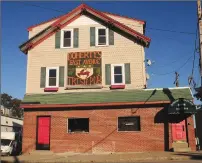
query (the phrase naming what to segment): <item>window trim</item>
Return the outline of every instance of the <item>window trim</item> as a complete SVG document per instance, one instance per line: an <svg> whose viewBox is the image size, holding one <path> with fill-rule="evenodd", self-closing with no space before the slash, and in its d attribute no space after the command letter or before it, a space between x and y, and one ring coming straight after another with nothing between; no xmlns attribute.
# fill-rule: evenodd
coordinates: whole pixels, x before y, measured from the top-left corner
<svg viewBox="0 0 202 163"><path fill-rule="evenodd" d="M59 87L59 67L47 67L46 70L46 88L52 88ZM56 69L56 86L49 86L49 70L52 69Z"/></svg>
<svg viewBox="0 0 202 163"><path fill-rule="evenodd" d="M125 85L125 68L124 64L111 64L111 85ZM115 83L114 80L114 67L117 66L121 66L122 68L122 83Z"/></svg>
<svg viewBox="0 0 202 163"><path fill-rule="evenodd" d="M141 132L141 118L138 114L137 116L121 116L117 117L117 132L125 132L123 133L128 132L134 132L138 133ZM119 131L119 125L118 127L119 122L118 119L121 118L127 118L128 117L139 117L140 121L139 120L140 124L140 130L138 131Z"/></svg>
<svg viewBox="0 0 202 163"><path fill-rule="evenodd" d="M67 117L67 127L66 125L67 129L67 133L70 134L86 134L90 133L90 118L88 117ZM88 119L88 124L89 122L88 126L89 124L88 128L88 132L69 132L69 119Z"/></svg>
<svg viewBox="0 0 202 163"><path fill-rule="evenodd" d="M109 36L108 38L109 34L109 29L105 27L96 27L96 39L95 43L96 41L96 46L109 46ZM99 45L98 42L99 39L98 32L99 29L105 29L106 31L106 44L104 45Z"/></svg>
<svg viewBox="0 0 202 163"><path fill-rule="evenodd" d="M73 48L73 42L74 34L73 29L64 29L66 30L61 30L60 44L60 48ZM71 46L67 47L64 47L64 32L66 31L70 31L71 33Z"/></svg>

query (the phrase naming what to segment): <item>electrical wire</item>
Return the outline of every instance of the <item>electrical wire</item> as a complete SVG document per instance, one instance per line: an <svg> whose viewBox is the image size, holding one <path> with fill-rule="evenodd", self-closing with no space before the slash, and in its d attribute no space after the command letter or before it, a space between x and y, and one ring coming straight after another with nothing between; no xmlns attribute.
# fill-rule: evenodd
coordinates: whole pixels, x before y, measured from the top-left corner
<svg viewBox="0 0 202 163"><path fill-rule="evenodd" d="M193 56L194 58L193 57L192 71L192 75L191 75L193 78L195 64L195 60L196 54L195 56L197 48L196 47L196 43L198 36L197 38L197 33L198 29L197 27L195 34L194 50L194 51L193 55L192 55L187 59L185 63L183 63L180 67L175 70L165 73L160 74L156 73L151 72L153 73L151 74L158 75L167 75L171 74L175 72L179 72L189 61Z"/></svg>
<svg viewBox="0 0 202 163"><path fill-rule="evenodd" d="M171 32L176 33L187 34L191 35L196 34L196 33L181 31L172 30L164 29L149 27L151 28L147 27L147 29L152 30L154 30L166 32ZM64 11L58 10L51 8L49 8L38 5L25 3L26 2L20 2L26 5L40 8L48 10L57 11L55 12L65 13ZM159 75L167 75L175 72L180 70L182 68L188 63L189 59L191 59L193 56L192 56L188 58L184 64L177 69L170 72L160 74L156 73L154 73L152 74ZM126 24L127 25L135 26L136 25ZM194 56L194 60L195 60L195 54ZM174 64L177 60L173 62ZM196 47L195 50L196 52ZM139 27L141 27L140 25Z"/></svg>
<svg viewBox="0 0 202 163"><path fill-rule="evenodd" d="M188 32L182 31L180 31L171 30L165 29L153 28L149 27L151 28L147 27L148 30L155 30L167 32L178 33L184 34L188 34L193 35L197 33Z"/></svg>
<svg viewBox="0 0 202 163"><path fill-rule="evenodd" d="M167 75L171 74L175 72L179 72L190 60L193 56L192 54L180 67L172 71L165 73L160 74L152 72L151 73L155 75L164 76L162 75Z"/></svg>
<svg viewBox="0 0 202 163"><path fill-rule="evenodd" d="M198 36L197 38L198 34L197 36L198 27L196 30L196 36L194 44L194 54L192 55L194 55L192 69L191 75L193 78L194 72L195 63L196 53L197 47L196 43Z"/></svg>
<svg viewBox="0 0 202 163"><path fill-rule="evenodd" d="M183 58L181 57L177 59L168 63L162 64L158 65L160 64L157 64L157 67L161 67L162 68L163 67L170 66L170 65L175 63L179 61L179 59ZM155 63L154 64L155 66Z"/></svg>
<svg viewBox="0 0 202 163"><path fill-rule="evenodd" d="M156 28L150 27L146 27L147 30L153 30L167 32L178 33L182 34L186 34L193 35L197 33L192 32L180 31L165 29ZM136 27L143 27L139 25L126 24L124 25L128 25Z"/></svg>
<svg viewBox="0 0 202 163"><path fill-rule="evenodd" d="M50 10L62 13L66 13L67 12L63 11L51 8L44 7L39 5L31 4L30 4L26 2L20 1L20 3L24 4L24 5L36 7L48 10Z"/></svg>
<svg viewBox="0 0 202 163"><path fill-rule="evenodd" d="M155 28L151 27L147 27L148 30L154 30L166 32L170 32L184 34L194 35L196 33L190 32L180 31L165 29ZM25 2L21 2L23 1L19 2L28 6L31 6L41 8L43 9L55 11L55 12L66 13L65 11L57 10L58 9L49 8L38 5L33 4L29 4ZM124 24L127 25L139 27L143 27L141 26L129 24Z"/></svg>

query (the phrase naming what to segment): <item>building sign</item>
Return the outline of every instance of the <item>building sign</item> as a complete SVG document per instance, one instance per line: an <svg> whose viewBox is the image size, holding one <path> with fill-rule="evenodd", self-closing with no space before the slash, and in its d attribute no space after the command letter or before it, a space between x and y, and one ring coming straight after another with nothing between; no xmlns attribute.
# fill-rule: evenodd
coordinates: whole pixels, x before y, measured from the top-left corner
<svg viewBox="0 0 202 163"><path fill-rule="evenodd" d="M169 114L174 114L187 113L192 114L196 113L196 107L193 103L192 101L182 98L180 98L171 103L169 108L168 111Z"/></svg>
<svg viewBox="0 0 202 163"><path fill-rule="evenodd" d="M72 86L75 85L97 85L102 83L101 67L101 63L102 55L100 51L93 51L91 52L76 52L68 53L68 71L67 84Z"/></svg>

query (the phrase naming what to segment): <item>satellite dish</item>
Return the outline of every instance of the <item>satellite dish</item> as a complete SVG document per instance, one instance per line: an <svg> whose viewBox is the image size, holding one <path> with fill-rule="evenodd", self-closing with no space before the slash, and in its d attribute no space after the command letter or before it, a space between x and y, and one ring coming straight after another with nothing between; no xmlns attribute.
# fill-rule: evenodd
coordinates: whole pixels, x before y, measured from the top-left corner
<svg viewBox="0 0 202 163"><path fill-rule="evenodd" d="M146 59L146 62L147 66L151 66L154 62L153 63L150 59Z"/></svg>

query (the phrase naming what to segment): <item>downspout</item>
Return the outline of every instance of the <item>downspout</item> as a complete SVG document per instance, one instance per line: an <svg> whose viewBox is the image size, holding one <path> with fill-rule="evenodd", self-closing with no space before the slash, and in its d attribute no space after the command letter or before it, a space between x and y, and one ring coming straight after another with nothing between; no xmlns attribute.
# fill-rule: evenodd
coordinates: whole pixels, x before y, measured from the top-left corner
<svg viewBox="0 0 202 163"><path fill-rule="evenodd" d="M192 115L194 127L195 138L196 150L200 150L200 144L197 134L197 129L196 122L196 118L195 113ZM191 88L189 87L191 95L192 95L192 98L194 98L193 94L192 93ZM195 104L196 109L197 111L197 108ZM193 100L192 100L193 102L195 101Z"/></svg>
<svg viewBox="0 0 202 163"><path fill-rule="evenodd" d="M196 150L200 150L200 144L197 134L196 120L196 118L195 114L192 115L193 119L194 127L195 136Z"/></svg>

